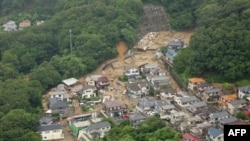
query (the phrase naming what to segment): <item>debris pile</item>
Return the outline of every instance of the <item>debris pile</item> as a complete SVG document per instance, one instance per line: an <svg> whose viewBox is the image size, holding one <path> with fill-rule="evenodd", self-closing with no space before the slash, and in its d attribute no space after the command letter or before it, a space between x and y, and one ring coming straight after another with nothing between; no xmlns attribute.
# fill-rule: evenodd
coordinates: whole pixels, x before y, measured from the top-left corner
<svg viewBox="0 0 250 141"><path fill-rule="evenodd" d="M145 50L151 46L153 45L153 40L156 38L157 32L150 32L147 34L141 39L139 41L135 46L134 48L137 48Z"/></svg>

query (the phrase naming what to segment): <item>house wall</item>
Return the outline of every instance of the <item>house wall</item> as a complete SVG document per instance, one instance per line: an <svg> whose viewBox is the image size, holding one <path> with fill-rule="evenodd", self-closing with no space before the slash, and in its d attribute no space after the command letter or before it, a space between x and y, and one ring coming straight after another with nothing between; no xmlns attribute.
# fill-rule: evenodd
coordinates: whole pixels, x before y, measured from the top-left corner
<svg viewBox="0 0 250 141"><path fill-rule="evenodd" d="M44 141L49 140L53 140L64 139L64 135L62 131L62 129L60 129L56 130L44 131L40 133L42 137L42 140Z"/></svg>
<svg viewBox="0 0 250 141"><path fill-rule="evenodd" d="M60 116L64 117L68 117L69 113L69 109L67 106L66 108L58 109L60 108L56 109L51 109L52 113L58 113L63 114Z"/></svg>
<svg viewBox="0 0 250 141"><path fill-rule="evenodd" d="M100 138L102 138L110 131L111 127L109 126L110 127L105 127L94 130L88 131L85 132L88 133L91 137L91 133L95 133L96 132L100 134Z"/></svg>
<svg viewBox="0 0 250 141"><path fill-rule="evenodd" d="M82 95L82 98L89 98L97 96L96 95L95 90L91 89L87 89L89 90L85 90Z"/></svg>

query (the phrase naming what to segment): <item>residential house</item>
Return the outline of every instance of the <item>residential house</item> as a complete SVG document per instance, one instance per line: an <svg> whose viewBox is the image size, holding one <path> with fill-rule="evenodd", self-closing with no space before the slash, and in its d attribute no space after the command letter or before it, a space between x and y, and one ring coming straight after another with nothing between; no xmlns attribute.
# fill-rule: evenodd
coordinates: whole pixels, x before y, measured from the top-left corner
<svg viewBox="0 0 250 141"><path fill-rule="evenodd" d="M141 98L142 96L142 91L140 87L135 83L128 83L127 86L128 96L131 98Z"/></svg>
<svg viewBox="0 0 250 141"><path fill-rule="evenodd" d="M190 130L191 132L200 136L205 136L207 134L208 128L212 126L212 124L208 122L204 121L206 122L203 122L195 125L197 126L193 127L194 129L194 131L192 131L192 127ZM198 131L199 132L196 131L197 129Z"/></svg>
<svg viewBox="0 0 250 141"><path fill-rule="evenodd" d="M146 121L147 120L147 116L144 114L139 112L137 113L129 114L129 121L131 121L133 126L133 128L138 129L139 124Z"/></svg>
<svg viewBox="0 0 250 141"><path fill-rule="evenodd" d="M108 85L109 87L109 82L108 78L103 76L104 77L99 77L96 83L97 88L98 88L102 89L107 87Z"/></svg>
<svg viewBox="0 0 250 141"><path fill-rule="evenodd" d="M126 77L128 78L127 82L128 80L128 83L134 83L138 81L142 80L142 76L140 75L133 75Z"/></svg>
<svg viewBox="0 0 250 141"><path fill-rule="evenodd" d="M212 88L210 89L205 89L201 94L201 98L206 101L218 101L219 100L221 95L222 95L222 89L218 88Z"/></svg>
<svg viewBox="0 0 250 141"><path fill-rule="evenodd" d="M180 39L177 39L173 40L167 44L168 49L172 49L179 50L183 48L184 48L184 42Z"/></svg>
<svg viewBox="0 0 250 141"><path fill-rule="evenodd" d="M170 83L169 77L165 76L153 76L149 82L151 83L152 87L156 90L169 85Z"/></svg>
<svg viewBox="0 0 250 141"><path fill-rule="evenodd" d="M59 124L49 124L51 125L47 125L39 126L38 128L38 132L41 136L43 141L52 140L59 140L64 139L64 136L62 126Z"/></svg>
<svg viewBox="0 0 250 141"><path fill-rule="evenodd" d="M54 118L52 117L47 116L43 116L43 117L39 119L39 122L41 126L45 125L49 125L53 123Z"/></svg>
<svg viewBox="0 0 250 141"><path fill-rule="evenodd" d="M165 119L169 118L170 112L170 111L175 110L176 110L176 107L174 105L170 104L170 101L162 100L155 100L155 104L154 105L155 109L154 110L160 115L160 119Z"/></svg>
<svg viewBox="0 0 250 141"><path fill-rule="evenodd" d="M17 26L15 22L13 21L9 21L3 25L4 29L4 31L15 31L17 28Z"/></svg>
<svg viewBox="0 0 250 141"><path fill-rule="evenodd" d="M230 102L227 103L227 109L230 114L235 115L240 111L242 111L240 110L247 107L247 101L244 99L240 99L238 100L237 100Z"/></svg>
<svg viewBox="0 0 250 141"><path fill-rule="evenodd" d="M246 95L246 97L250 97L250 84L249 86L245 86L241 87L238 88L238 97L240 98L244 98Z"/></svg>
<svg viewBox="0 0 250 141"><path fill-rule="evenodd" d="M190 106L192 104L201 101L195 96L187 96L185 97L180 98L176 99L175 100L175 101L178 105L179 107L184 108Z"/></svg>
<svg viewBox="0 0 250 141"><path fill-rule="evenodd" d="M236 121L238 121L238 119L236 117L232 116L231 117L225 118L219 121L219 127L223 129L224 128L224 124L225 125L232 123Z"/></svg>
<svg viewBox="0 0 250 141"><path fill-rule="evenodd" d="M174 98L177 93L176 90L175 90L172 88L168 88L166 89L162 89L160 90L160 94L161 98L165 98L171 100L172 102Z"/></svg>
<svg viewBox="0 0 250 141"><path fill-rule="evenodd" d="M224 119L231 117L230 116L230 114L226 111L223 111L219 112L212 113L209 115L209 119L210 123L218 123Z"/></svg>
<svg viewBox="0 0 250 141"><path fill-rule="evenodd" d="M134 66L130 66L126 68L125 69L124 75L129 76L133 76L140 75L140 72L138 67Z"/></svg>
<svg viewBox="0 0 250 141"><path fill-rule="evenodd" d="M170 115L169 119L170 117L170 121L173 125L174 124L177 122L183 121L184 119L189 117L190 116L182 111L179 111L173 110L171 112L170 110Z"/></svg>
<svg viewBox="0 0 250 141"><path fill-rule="evenodd" d="M136 110L143 113L148 113L146 112L150 111L154 110L154 100L151 100L145 97L143 98L141 98L138 102L136 106Z"/></svg>
<svg viewBox="0 0 250 141"><path fill-rule="evenodd" d="M29 20L25 20L19 23L19 30L22 30L23 28L31 26L31 21Z"/></svg>
<svg viewBox="0 0 250 141"><path fill-rule="evenodd" d="M198 114L203 111L208 109L208 107L206 103L207 102L202 101L198 101L200 102L196 102L191 104L190 105L187 109L191 114L191 115L195 115Z"/></svg>
<svg viewBox="0 0 250 141"><path fill-rule="evenodd" d="M148 74L154 75L157 76L166 76L165 70L164 72L162 69L157 68L155 69L151 69Z"/></svg>
<svg viewBox="0 0 250 141"><path fill-rule="evenodd" d="M189 78L188 85L188 89L195 91L199 90L198 89L198 85L203 84L201 83L206 83L206 81L202 78Z"/></svg>
<svg viewBox="0 0 250 141"><path fill-rule="evenodd" d="M179 50L169 48L166 53L165 56L167 61L172 64L175 56L178 54Z"/></svg>
<svg viewBox="0 0 250 141"><path fill-rule="evenodd" d="M150 86L148 82L144 80L138 80L140 81L136 81L133 83L129 83L127 84L127 88L128 96L132 98L142 98L140 97L145 96L149 94L149 92Z"/></svg>
<svg viewBox="0 0 250 141"><path fill-rule="evenodd" d="M188 125L192 127L197 125L198 124L202 123L203 122L202 118L198 115L194 115L196 116L192 116L185 119L185 121Z"/></svg>
<svg viewBox="0 0 250 141"><path fill-rule="evenodd" d="M74 119L70 119L69 122L69 126L72 132L74 137L78 137L81 130L85 129L92 124L91 123L89 120L84 120L78 121Z"/></svg>
<svg viewBox="0 0 250 141"><path fill-rule="evenodd" d="M199 93L201 93L205 90L208 89L212 89L213 87L213 85L209 83L205 82L206 83L201 83L197 85L197 89Z"/></svg>
<svg viewBox="0 0 250 141"><path fill-rule="evenodd" d="M124 104L118 101L108 101L104 102L104 108L105 114L106 114L110 117L119 117L126 113L127 112L126 108Z"/></svg>
<svg viewBox="0 0 250 141"><path fill-rule="evenodd" d="M183 136L183 138L179 141L201 141L198 137L194 135L189 133L185 133Z"/></svg>
<svg viewBox="0 0 250 141"><path fill-rule="evenodd" d="M51 91L50 93L49 91L50 98L56 98L58 100L67 102L70 101L70 97L67 91Z"/></svg>
<svg viewBox="0 0 250 141"><path fill-rule="evenodd" d="M231 94L229 95L222 95L219 101L218 100L218 104L221 106L222 109L226 109L229 102L231 102L237 100L237 95L235 94Z"/></svg>
<svg viewBox="0 0 250 141"><path fill-rule="evenodd" d="M146 64L141 66L140 69L141 72L146 74L151 72L151 70L158 69L159 67L157 63L148 63Z"/></svg>
<svg viewBox="0 0 250 141"><path fill-rule="evenodd" d="M51 113L60 113L60 116L63 117L67 117L69 114L69 108L68 104L62 101L57 99L58 98L50 98L49 101L50 106L49 107L51 111Z"/></svg>
<svg viewBox="0 0 250 141"><path fill-rule="evenodd" d="M59 84L58 86L57 84L56 91L67 91L67 89L66 89L64 84Z"/></svg>
<svg viewBox="0 0 250 141"><path fill-rule="evenodd" d="M97 90L95 86L89 85L85 85L82 90L81 90L76 93L84 99L85 98L97 97L96 96L96 92Z"/></svg>
<svg viewBox="0 0 250 141"><path fill-rule="evenodd" d="M224 141L224 132L221 128L217 128L212 127L208 128L208 131L206 135L206 139L209 141Z"/></svg>
<svg viewBox="0 0 250 141"><path fill-rule="evenodd" d="M100 122L89 125L85 130L86 133L93 139L96 134L101 138L102 138L106 135L107 135L111 128L111 124L109 122L105 121L106 122Z"/></svg>
<svg viewBox="0 0 250 141"><path fill-rule="evenodd" d="M42 20L37 20L36 23L36 25L40 25L44 23L44 21Z"/></svg>

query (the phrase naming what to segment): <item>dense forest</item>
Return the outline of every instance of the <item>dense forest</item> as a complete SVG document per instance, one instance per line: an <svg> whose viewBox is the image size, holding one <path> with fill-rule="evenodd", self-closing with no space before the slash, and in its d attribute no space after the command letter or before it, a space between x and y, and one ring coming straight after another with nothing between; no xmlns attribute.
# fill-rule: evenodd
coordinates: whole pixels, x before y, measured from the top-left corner
<svg viewBox="0 0 250 141"><path fill-rule="evenodd" d="M17 141L22 140L41 140L39 135L35 134L38 123L38 119L42 115L41 102L42 93L60 83L64 79L71 77L79 77L93 70L102 62L117 55L115 47L119 41L125 41L130 49L137 40L136 29L139 22L143 6L147 4L156 4L164 6L168 15L171 25L174 30L185 30L196 28L196 32L192 38L190 43L190 47L182 51L174 60L174 69L178 73L186 80L189 76L202 76L214 79L211 81L230 81L234 82L238 81L249 82L243 78L249 78L250 70L249 44L250 34L250 18L250 0L211 0L207 1L195 0L100 0L29 0L0 0L0 24L2 25L11 19L17 23L27 19L31 20L32 26L19 31L5 32L1 27L0 32L0 141L11 140ZM157 129L153 132L144 130L147 138L148 139L155 134L171 130L167 128ZM137 140L139 134L144 134L134 131L130 131L134 134L125 136L133 140ZM45 22L39 26L34 23L38 20L44 20ZM121 137L113 130L110 136L116 136ZM70 43L70 32L71 30L72 50ZM123 125L116 127L120 130ZM130 130L130 127L124 129Z"/></svg>
<svg viewBox="0 0 250 141"><path fill-rule="evenodd" d="M196 18L196 22L197 28L195 33L190 42L190 48L186 49L177 56L174 61L174 67L177 72L185 79L190 76L201 76L206 78L212 82L223 82L227 81L229 82L238 84L240 86L250 84L249 78L250 70L250 59L249 55L250 51L249 49L250 41L250 27L249 25L250 21L248 17L250 16L250 1L246 0L215 0L217 1L212 1L197 8L194 12Z"/></svg>

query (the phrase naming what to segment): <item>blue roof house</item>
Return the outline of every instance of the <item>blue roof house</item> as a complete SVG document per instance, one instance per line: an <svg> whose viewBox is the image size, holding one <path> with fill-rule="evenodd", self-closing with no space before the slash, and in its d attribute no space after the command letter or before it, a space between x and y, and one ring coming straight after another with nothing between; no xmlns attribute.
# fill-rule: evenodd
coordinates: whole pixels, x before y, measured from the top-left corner
<svg viewBox="0 0 250 141"><path fill-rule="evenodd" d="M211 127L207 129L209 130L208 131L206 135L206 139L209 141L223 141L224 135L224 131L222 129L218 128Z"/></svg>
<svg viewBox="0 0 250 141"><path fill-rule="evenodd" d="M173 60L176 55L177 55L178 51L174 49L169 48L165 55L166 56L166 60L170 62L171 63L173 63Z"/></svg>

